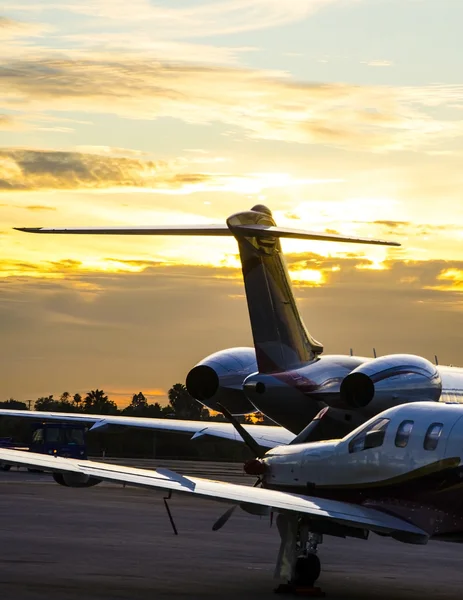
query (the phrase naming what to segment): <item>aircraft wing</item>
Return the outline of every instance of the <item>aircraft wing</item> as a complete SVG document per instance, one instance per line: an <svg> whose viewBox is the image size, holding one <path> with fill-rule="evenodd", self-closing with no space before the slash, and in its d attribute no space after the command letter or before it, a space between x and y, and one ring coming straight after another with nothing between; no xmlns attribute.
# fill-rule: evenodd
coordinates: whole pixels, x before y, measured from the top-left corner
<svg viewBox="0 0 463 600"><path fill-rule="evenodd" d="M153 429L151 430L192 434L192 439L207 435L228 439L243 443L242 439L230 423L207 421L180 420L168 418L163 419L90 414L0 409L0 416L9 416L46 421L76 422L90 425L90 430L94 430L114 426L122 426ZM245 428L261 447L270 448L288 444L295 438L294 434L282 427L261 425L244 425Z"/></svg>
<svg viewBox="0 0 463 600"><path fill-rule="evenodd" d="M147 470L85 460L79 460L21 451L0 449L0 461L65 474L85 480L90 477L105 481L178 493L185 493L198 497L240 504L267 507L277 512L290 512L309 515L315 519L329 520L344 525L360 529L367 529L375 532L398 537L402 540L410 543L423 544L427 542L429 537L425 532L414 525L403 520L375 509L339 501L323 499L302 495L181 475L167 469Z"/></svg>

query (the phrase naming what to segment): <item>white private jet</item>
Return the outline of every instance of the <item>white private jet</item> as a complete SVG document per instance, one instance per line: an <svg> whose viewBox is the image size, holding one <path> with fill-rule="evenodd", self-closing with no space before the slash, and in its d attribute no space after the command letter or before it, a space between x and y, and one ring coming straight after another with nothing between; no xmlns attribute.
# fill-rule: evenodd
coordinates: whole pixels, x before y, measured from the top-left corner
<svg viewBox="0 0 463 600"><path fill-rule="evenodd" d="M418 400L441 401L460 401L463 397L463 369L435 365L420 356L399 354L370 358L339 355L321 355L324 347L312 337L305 327L297 307L281 248L279 238L287 238L398 246L399 244L382 240L304 231L277 226L269 209L261 204L249 210L231 215L224 224L124 227L18 228L28 233L51 234L234 236L238 243L254 344L254 348L232 348L220 351L204 359L187 374L186 385L191 395L209 408L216 410L223 405L231 414L243 414L259 410L283 428L251 426L247 429L265 448L289 442L297 435L301 442L341 437L372 416L392 406ZM0 414L29 418L72 420L91 423L94 428L111 425L124 425L190 433L195 435L215 435L237 440L235 429L228 424L82 415L27 411L0 410ZM327 406L321 417L313 419Z"/></svg>
<svg viewBox="0 0 463 600"><path fill-rule="evenodd" d="M69 487L89 487L104 481L167 491L232 503L252 514L262 515L276 513L281 542L275 575L289 582L290 589L300 586L312 586L321 572L317 549L324 535L367 539L371 532L407 543L424 544L433 539L463 543L463 406L456 404L418 402L391 408L374 417L340 440L278 446L265 453L237 424L237 431L255 452L256 458L245 464L246 473L260 477L253 487L181 475L165 469L147 470L5 449L0 449L0 460L6 463L26 466L51 472L56 482ZM213 528L220 529L233 512L233 506L216 523Z"/></svg>

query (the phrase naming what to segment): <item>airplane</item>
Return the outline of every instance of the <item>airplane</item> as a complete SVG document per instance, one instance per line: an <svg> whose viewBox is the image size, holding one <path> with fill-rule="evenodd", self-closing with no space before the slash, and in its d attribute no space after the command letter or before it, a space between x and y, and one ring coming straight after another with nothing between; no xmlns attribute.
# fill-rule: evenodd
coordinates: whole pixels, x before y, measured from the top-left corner
<svg viewBox="0 0 463 600"><path fill-rule="evenodd" d="M394 405L420 400L439 401L463 401L463 368L435 365L419 355L395 354L371 358L348 355L323 355L323 345L308 332L298 310L280 244L280 238L285 238L396 246L401 245L390 241L306 231L277 226L268 207L256 204L251 210L237 213L229 217L224 224L124 227L40 228L15 228L21 231L38 234L166 235L234 236L238 243L254 344L253 348L230 348L216 352L200 361L186 376L186 387L192 396L210 409L217 411L220 405L235 415L260 411L285 430L276 433L276 428L267 432L275 443L288 443L296 434L301 442L341 437L372 416ZM144 420L96 415L92 427L117 424L176 430L175 423L167 424L155 419ZM68 414L0 410L0 415L71 420ZM236 438L234 430L226 423L220 427L208 426L207 434ZM200 435L202 428L196 423L178 425L178 430Z"/></svg>
<svg viewBox="0 0 463 600"><path fill-rule="evenodd" d="M263 516L275 514L281 541L274 576L284 581L282 591L297 591L301 588L313 587L320 574L321 564L317 553L324 536L349 537L367 540L371 532L411 544L426 544L430 539L463 543L463 406L459 404L417 402L392 407L375 416L341 439L301 444L292 442L264 452L257 442L243 435L255 457L244 465L246 473L259 477L253 487L181 475L167 469L149 470L0 448L0 460L5 463L25 466L51 472L53 478L60 485L77 488L91 487L103 481L166 491L171 493L180 493L234 504L213 525L213 530L219 530L231 516L237 506L250 514ZM238 434L242 435L241 425L232 420ZM175 524L166 504L175 533Z"/></svg>

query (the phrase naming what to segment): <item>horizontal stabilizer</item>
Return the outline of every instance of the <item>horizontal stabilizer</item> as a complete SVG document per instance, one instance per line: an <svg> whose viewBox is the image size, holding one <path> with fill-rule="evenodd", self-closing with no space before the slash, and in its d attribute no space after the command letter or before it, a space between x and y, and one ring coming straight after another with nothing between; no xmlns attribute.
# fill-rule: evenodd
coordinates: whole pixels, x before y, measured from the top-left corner
<svg viewBox="0 0 463 600"><path fill-rule="evenodd" d="M328 234L321 232L312 232L301 230L277 226L249 225L243 225L238 227L234 227L233 230L240 234L247 235L252 235L258 237L267 237L290 238L296 239L326 241L368 244L396 246L400 246L400 243L377 239L349 236L338 234Z"/></svg>
<svg viewBox="0 0 463 600"><path fill-rule="evenodd" d="M79 227L75 228L71 227L61 228L37 227L33 228L15 228L16 230L29 233L54 234L78 234L133 235L157 235L202 236L228 236L232 235L226 224L208 225L202 225L200 225L151 226L123 227Z"/></svg>
<svg viewBox="0 0 463 600"><path fill-rule="evenodd" d="M93 234L116 235L162 235L185 236L235 236L269 238L285 238L366 244L394 246L400 246L399 243L384 240L318 232L313 232L277 226L268 226L259 224L245 225L234 225L231 229L225 224L203 225L142 226L134 227L90 227L68 228L50 228L46 227L30 228L14 228L19 231L31 233L52 234Z"/></svg>

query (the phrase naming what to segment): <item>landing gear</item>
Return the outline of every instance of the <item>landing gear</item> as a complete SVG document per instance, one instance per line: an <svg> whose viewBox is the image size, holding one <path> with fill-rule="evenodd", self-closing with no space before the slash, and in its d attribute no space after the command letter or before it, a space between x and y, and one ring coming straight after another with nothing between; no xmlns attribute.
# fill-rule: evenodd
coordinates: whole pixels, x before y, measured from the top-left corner
<svg viewBox="0 0 463 600"><path fill-rule="evenodd" d="M306 556L301 556L297 558L294 570L293 582L296 586L309 587L313 587L320 574L321 570L320 560L316 554L309 554Z"/></svg>
<svg viewBox="0 0 463 600"><path fill-rule="evenodd" d="M320 561L317 555L318 546L322 541L322 534L309 532L309 523L298 517L280 514L277 519L277 524L281 539L280 549L275 572L275 577L284 579L288 582L280 585L274 592L279 593L303 594L311 596L324 596L323 592L314 586L320 574L321 568Z"/></svg>

